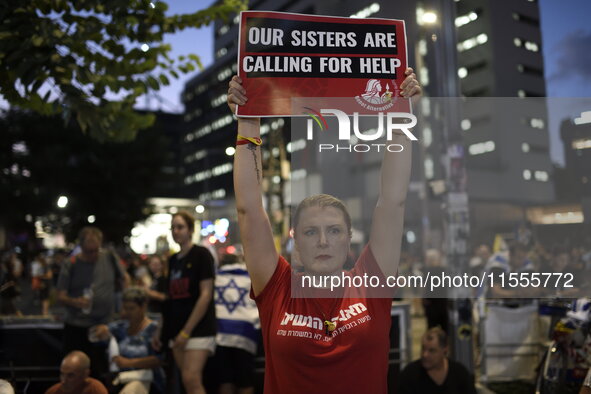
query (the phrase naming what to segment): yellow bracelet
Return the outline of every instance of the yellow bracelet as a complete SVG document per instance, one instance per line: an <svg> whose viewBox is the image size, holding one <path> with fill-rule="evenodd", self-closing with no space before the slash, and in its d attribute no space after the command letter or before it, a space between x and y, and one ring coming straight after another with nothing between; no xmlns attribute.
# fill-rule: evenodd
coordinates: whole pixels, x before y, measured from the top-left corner
<svg viewBox="0 0 591 394"><path fill-rule="evenodd" d="M240 135L237 136L237 141L247 141L253 144L258 146L262 145L262 139L259 137L247 137Z"/></svg>
<svg viewBox="0 0 591 394"><path fill-rule="evenodd" d="M190 335L188 334L183 330L182 329L179 333L180 336L186 339L189 339L190 337Z"/></svg>

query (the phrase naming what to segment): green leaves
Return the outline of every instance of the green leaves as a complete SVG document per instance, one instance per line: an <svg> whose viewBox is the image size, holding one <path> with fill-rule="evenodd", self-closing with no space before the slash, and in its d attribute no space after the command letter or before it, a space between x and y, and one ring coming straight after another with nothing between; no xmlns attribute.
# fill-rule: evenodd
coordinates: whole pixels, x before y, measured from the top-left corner
<svg viewBox="0 0 591 394"><path fill-rule="evenodd" d="M40 36L35 35L31 37L31 42L33 45L34 46L38 47L42 45L44 41L44 38Z"/></svg>
<svg viewBox="0 0 591 394"><path fill-rule="evenodd" d="M170 59L171 46L164 41L164 34L190 28L197 28L221 18L226 18L246 8L246 0L224 0L209 8L191 14L166 16L167 3L153 0L154 7L146 0L30 0L26 2L12 1L3 6L0 27L0 91L12 106L28 109L44 114L63 114L65 118L74 117L81 129L98 140L127 140L134 137L139 129L150 126L151 116L138 115L133 108L138 97L149 90L158 90L161 86L170 85L170 78L179 78L182 73L189 73L203 66L197 55L189 54L177 59ZM142 44L148 44L150 48L146 53L139 49ZM118 95L113 102L113 93Z"/></svg>
<svg viewBox="0 0 591 394"><path fill-rule="evenodd" d="M157 80L154 77L150 76L149 76L146 81L148 86L152 89L154 90L158 90L159 88L159 84Z"/></svg>

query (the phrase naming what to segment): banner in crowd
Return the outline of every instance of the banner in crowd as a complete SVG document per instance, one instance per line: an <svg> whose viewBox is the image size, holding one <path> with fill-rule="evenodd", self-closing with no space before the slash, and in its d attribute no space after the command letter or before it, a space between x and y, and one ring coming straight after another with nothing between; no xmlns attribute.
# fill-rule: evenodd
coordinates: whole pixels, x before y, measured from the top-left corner
<svg viewBox="0 0 591 394"><path fill-rule="evenodd" d="M297 116L291 104L292 99L305 97L316 98L350 98L351 107L343 109L347 112L372 113L391 111L396 103L409 101L400 96L400 85L405 77L404 72L407 67L407 47L404 21L372 18L359 19L272 12L245 11L241 13L238 58L238 71L248 95L248 103L237 108L237 116Z"/></svg>

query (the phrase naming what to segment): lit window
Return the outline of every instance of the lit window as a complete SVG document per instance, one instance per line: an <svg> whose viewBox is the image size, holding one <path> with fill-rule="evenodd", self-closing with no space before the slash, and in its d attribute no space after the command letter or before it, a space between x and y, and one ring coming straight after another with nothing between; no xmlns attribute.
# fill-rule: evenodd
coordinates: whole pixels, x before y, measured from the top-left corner
<svg viewBox="0 0 591 394"><path fill-rule="evenodd" d="M495 145L494 141L487 141L485 142L484 142L473 144L469 146L468 150L471 155L477 155L491 152L495 150Z"/></svg>
<svg viewBox="0 0 591 394"><path fill-rule="evenodd" d="M422 140L424 144L425 147L429 147L432 143L433 138L432 131L430 127L425 127L423 130Z"/></svg>
<svg viewBox="0 0 591 394"><path fill-rule="evenodd" d="M232 71L230 67L226 67L226 68L219 73L218 73L217 77L218 81L222 81L226 79L232 75Z"/></svg>
<svg viewBox="0 0 591 394"><path fill-rule="evenodd" d="M217 97L213 100L211 102L211 106L214 108L225 103L227 99L227 94L225 93Z"/></svg>
<svg viewBox="0 0 591 394"><path fill-rule="evenodd" d="M478 15L474 12L471 12L468 14L460 16L455 19L455 24L458 28L467 24L477 19Z"/></svg>
<svg viewBox="0 0 591 394"><path fill-rule="evenodd" d="M526 49L533 52L539 52L539 47L537 43L530 41L526 41L524 46L525 48Z"/></svg>
<svg viewBox="0 0 591 394"><path fill-rule="evenodd" d="M473 48L479 45L486 44L484 43L488 42L488 38L487 34L483 33L482 33L477 36L468 39L457 44L457 48L459 52L463 52Z"/></svg>
<svg viewBox="0 0 591 394"><path fill-rule="evenodd" d="M226 190L224 189L217 189L210 193L205 193L201 194L198 196L198 200L205 201L213 199L221 199L225 197L226 195ZM206 233L209 234L209 233L210 232Z"/></svg>
<svg viewBox="0 0 591 394"><path fill-rule="evenodd" d="M462 130L466 131L470 129L471 127L471 121L468 119L464 119L463 121L462 119L461 126Z"/></svg>
<svg viewBox="0 0 591 394"><path fill-rule="evenodd" d="M430 82L429 77L429 72L427 67L423 66L422 66L419 71L419 76L420 76L419 80L420 80L423 86L423 87L428 86Z"/></svg>
<svg viewBox="0 0 591 394"><path fill-rule="evenodd" d="M434 165L433 160L429 157L427 157L424 162L424 167L425 177L428 179L432 179L434 176Z"/></svg>
<svg viewBox="0 0 591 394"><path fill-rule="evenodd" d="M233 119L231 115L227 115L223 117L216 120L217 121L212 122L211 127L212 130L216 130L225 126L231 123Z"/></svg>
<svg viewBox="0 0 591 394"><path fill-rule="evenodd" d="M588 149L591 148L591 139L578 139L572 141L572 148L576 150Z"/></svg>
<svg viewBox="0 0 591 394"><path fill-rule="evenodd" d="M430 101L429 99L424 99L422 100L421 101L421 109L424 116L430 116L431 112L431 108Z"/></svg>
<svg viewBox="0 0 591 394"><path fill-rule="evenodd" d="M580 125L587 124L591 123L591 111L584 111L586 112L582 112L580 117L575 118L574 121L575 125Z"/></svg>
<svg viewBox="0 0 591 394"><path fill-rule="evenodd" d="M227 53L227 48L224 47L224 48L219 49L216 53L216 58L219 58L223 56Z"/></svg>
<svg viewBox="0 0 591 394"><path fill-rule="evenodd" d="M418 48L419 54L422 56L426 56L428 52L428 49L426 40L422 39L419 41Z"/></svg>
<svg viewBox="0 0 591 394"><path fill-rule="evenodd" d="M544 182L548 181L549 177L547 172L545 171L535 171L534 174L534 178L539 181Z"/></svg>
<svg viewBox="0 0 591 394"><path fill-rule="evenodd" d="M520 47L524 44L523 43L521 39L516 37L516 39L515 37L513 42L516 47Z"/></svg>
<svg viewBox="0 0 591 394"><path fill-rule="evenodd" d="M292 142L288 143L286 148L288 153L292 153L306 148L306 140L304 139L299 139Z"/></svg>
<svg viewBox="0 0 591 394"><path fill-rule="evenodd" d="M372 3L370 6L366 7L354 14L350 15L351 18L366 18L380 11L380 5L377 3Z"/></svg>
<svg viewBox="0 0 591 394"><path fill-rule="evenodd" d="M527 170L527 169L523 171L523 178L526 180L530 180L532 175L530 170Z"/></svg>
<svg viewBox="0 0 591 394"><path fill-rule="evenodd" d="M292 181L296 181L301 179L305 179L307 175L307 170L305 169L299 169L291 172L291 179Z"/></svg>
<svg viewBox="0 0 591 394"><path fill-rule="evenodd" d="M532 128L543 129L544 129L545 125L545 123L543 119L539 118L531 118L529 121L529 123Z"/></svg>
<svg viewBox="0 0 591 394"><path fill-rule="evenodd" d="M232 163L225 163L214 167L211 171L213 175L214 176L218 176L232 171L233 167Z"/></svg>
<svg viewBox="0 0 591 394"><path fill-rule="evenodd" d="M206 125L197 130L193 133L193 137L195 138L199 138L211 133L212 129L210 125Z"/></svg>
<svg viewBox="0 0 591 394"><path fill-rule="evenodd" d="M513 42L516 47L523 48L529 51L535 52L539 52L540 48L539 49L539 44L533 41L526 40L516 37L513 40Z"/></svg>

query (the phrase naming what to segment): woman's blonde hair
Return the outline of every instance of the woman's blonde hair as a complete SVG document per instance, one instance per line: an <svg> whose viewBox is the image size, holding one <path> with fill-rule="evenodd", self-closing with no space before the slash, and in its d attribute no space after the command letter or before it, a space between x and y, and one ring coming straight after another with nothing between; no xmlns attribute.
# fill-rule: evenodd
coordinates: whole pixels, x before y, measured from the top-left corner
<svg viewBox="0 0 591 394"><path fill-rule="evenodd" d="M293 229L296 230L302 210L309 207L317 207L324 208L329 206L340 210L343 214L349 235L352 233L352 229L351 218L343 202L334 196L326 194L318 194L306 198L300 202L296 209L293 219Z"/></svg>

